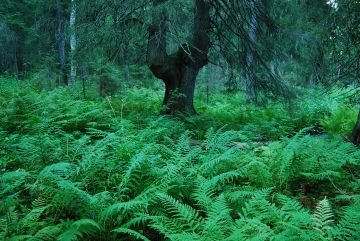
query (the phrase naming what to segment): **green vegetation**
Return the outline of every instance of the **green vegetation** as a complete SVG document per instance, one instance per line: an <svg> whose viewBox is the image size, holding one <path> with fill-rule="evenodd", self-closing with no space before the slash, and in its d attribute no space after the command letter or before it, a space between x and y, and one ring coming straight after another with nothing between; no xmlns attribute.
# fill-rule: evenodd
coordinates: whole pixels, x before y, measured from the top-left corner
<svg viewBox="0 0 360 241"><path fill-rule="evenodd" d="M120 96L104 99L89 98L85 99L75 91L63 88L43 93L34 85L2 79L0 102L0 136L1 200L0 238L6 240L261 240L356 240L360 235L359 217L360 201L360 150L344 140L342 135L346 128L341 128L336 132L337 126L348 126L344 119L339 117L344 110L346 103L340 103L329 97L312 99L308 98L293 104L291 108L278 102L259 107L246 103L243 95L226 96L216 95L208 106L197 97L200 115L183 119L159 116L160 95L146 89L132 89ZM293 111L294 106L302 106L301 111ZM331 136L323 134L331 130Z"/></svg>
<svg viewBox="0 0 360 241"><path fill-rule="evenodd" d="M360 241L360 0L16 0L0 0L0 241L293 241Z"/></svg>

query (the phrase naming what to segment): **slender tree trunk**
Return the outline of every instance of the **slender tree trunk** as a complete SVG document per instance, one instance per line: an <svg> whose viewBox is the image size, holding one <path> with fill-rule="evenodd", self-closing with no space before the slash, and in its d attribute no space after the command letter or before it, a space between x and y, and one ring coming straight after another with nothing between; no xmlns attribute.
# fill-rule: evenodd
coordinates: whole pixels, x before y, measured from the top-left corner
<svg viewBox="0 0 360 241"><path fill-rule="evenodd" d="M15 47L14 61L16 74L17 79L23 79L25 74L24 57L24 46L25 36L24 32L20 29L16 27L15 30L17 40L14 41Z"/></svg>
<svg viewBox="0 0 360 241"><path fill-rule="evenodd" d="M312 64L313 65L310 77L309 78L309 86L312 87L316 86L318 84L323 82L322 73L322 69L324 61L324 55L322 47L322 45L317 45L315 49L313 50L315 53L315 55Z"/></svg>
<svg viewBox="0 0 360 241"><path fill-rule="evenodd" d="M69 85L73 85L75 83L77 72L77 62L75 56L76 52L77 42L75 27L76 23L76 17L77 7L76 0L71 0L71 4L70 21L70 32L71 30L70 41L71 58L70 69L71 67L70 74Z"/></svg>
<svg viewBox="0 0 360 241"><path fill-rule="evenodd" d="M228 78L226 82L225 81L226 92L229 93L233 93L237 91L238 90L238 86L236 78L235 71L236 71L232 65L229 65L228 72Z"/></svg>
<svg viewBox="0 0 360 241"><path fill-rule="evenodd" d="M58 54L60 66L61 76L61 82L66 85L68 85L68 80L66 70L66 65L65 44L65 20L61 0L56 0L56 5L57 31L56 36L58 48Z"/></svg>
<svg viewBox="0 0 360 241"><path fill-rule="evenodd" d="M245 83L246 101L248 102L252 102L256 101L256 81L254 71L254 56L251 48L249 47L246 58L246 74ZM251 16L249 30L249 38L252 44L256 43L257 27L257 8L256 4L258 3L258 0L251 0L249 3L251 10Z"/></svg>
<svg viewBox="0 0 360 241"><path fill-rule="evenodd" d="M129 65L126 63L125 63L123 68L124 72L124 79L126 83L129 83L130 79L130 74Z"/></svg>
<svg viewBox="0 0 360 241"><path fill-rule="evenodd" d="M19 68L18 66L17 51L16 46L15 49L14 60L14 64L16 75L16 79L19 80L20 78Z"/></svg>
<svg viewBox="0 0 360 241"><path fill-rule="evenodd" d="M23 79L25 74L24 71L24 64L22 50L22 46L18 48L16 48L16 57L15 55L16 61L15 65L16 71L16 75L17 79Z"/></svg>
<svg viewBox="0 0 360 241"><path fill-rule="evenodd" d="M147 56L147 61L150 69L156 77L163 80L165 84L165 92L163 104L163 109L162 113L167 114L185 113L191 115L196 113L193 102L194 96L196 78L200 69L208 63L207 54L210 47L210 41L208 33L210 28L210 24L209 3L204 0L195 0L195 7L194 24L191 37L188 43L182 44L174 54L168 55L166 49L166 18L167 16L165 7L163 4L167 0L153 0L154 10L152 23L149 29L149 34Z"/></svg>
<svg viewBox="0 0 360 241"><path fill-rule="evenodd" d="M85 62L83 62L81 66L81 73L82 89L83 97L85 100L86 96L86 83L88 79L89 73L88 64Z"/></svg>
<svg viewBox="0 0 360 241"><path fill-rule="evenodd" d="M356 145L360 145L360 109L359 112L356 124L353 130L351 138L352 142Z"/></svg>

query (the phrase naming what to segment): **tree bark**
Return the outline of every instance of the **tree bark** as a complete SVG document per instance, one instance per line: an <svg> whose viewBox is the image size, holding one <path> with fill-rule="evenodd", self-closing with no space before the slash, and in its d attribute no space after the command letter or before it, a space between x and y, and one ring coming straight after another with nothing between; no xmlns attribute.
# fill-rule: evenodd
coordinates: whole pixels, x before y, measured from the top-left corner
<svg viewBox="0 0 360 241"><path fill-rule="evenodd" d="M123 67L124 75L124 81L127 83L129 83L130 79L130 71L129 66L126 62Z"/></svg>
<svg viewBox="0 0 360 241"><path fill-rule="evenodd" d="M150 69L156 78L162 79L165 85L165 93L163 103L163 114L172 114L183 113L191 115L196 113L193 102L194 96L196 78L200 69L208 63L207 54L210 47L210 40L209 36L210 24L209 3L204 0L195 0L195 6L194 23L193 28L189 42L179 46L176 53L169 55L167 53L166 33L167 29L166 24L166 20L167 16L164 4L167 0L153 0L154 9L152 14L153 18L151 26L149 28L149 34L147 56L147 61Z"/></svg>
<svg viewBox="0 0 360 241"><path fill-rule="evenodd" d="M89 71L88 64L85 62L84 62L79 66L81 66L80 71L81 69L81 73L80 75L82 83L82 89L83 97L85 100L86 96L86 82L88 81L89 75Z"/></svg>
<svg viewBox="0 0 360 241"><path fill-rule="evenodd" d="M353 130L351 138L352 142L356 145L360 145L360 109L359 112L356 124Z"/></svg>
<svg viewBox="0 0 360 241"><path fill-rule="evenodd" d="M58 48L58 54L60 67L61 77L61 83L67 85L68 85L68 80L66 70L66 65L65 44L65 21L62 3L61 4L61 0L57 0L56 3L56 9L57 27L57 31L56 36Z"/></svg>
<svg viewBox="0 0 360 241"><path fill-rule="evenodd" d="M70 74L69 85L73 85L75 83L77 72L77 62L75 56L77 44L76 32L75 31L76 19L76 15L77 9L76 0L71 0L70 22L70 32L71 30L70 39L71 61L70 62Z"/></svg>
<svg viewBox="0 0 360 241"><path fill-rule="evenodd" d="M226 82L225 81L226 92L229 93L235 93L238 89L237 83L235 75L235 70L233 66L231 65L229 65L228 72L228 78Z"/></svg>
<svg viewBox="0 0 360 241"><path fill-rule="evenodd" d="M317 44L316 48L314 48L313 53L314 51L314 55L312 63L312 68L311 73L309 79L309 86L312 87L313 87L321 83L323 83L322 70L324 63L324 53L322 48L322 44Z"/></svg>
<svg viewBox="0 0 360 241"><path fill-rule="evenodd" d="M246 58L246 74L245 83L246 101L248 102L252 102L256 101L256 81L254 71L254 56L251 48L249 47ZM256 8L257 0L251 0L249 3L251 11L251 14L249 30L249 38L252 44L256 42L257 26L257 12Z"/></svg>

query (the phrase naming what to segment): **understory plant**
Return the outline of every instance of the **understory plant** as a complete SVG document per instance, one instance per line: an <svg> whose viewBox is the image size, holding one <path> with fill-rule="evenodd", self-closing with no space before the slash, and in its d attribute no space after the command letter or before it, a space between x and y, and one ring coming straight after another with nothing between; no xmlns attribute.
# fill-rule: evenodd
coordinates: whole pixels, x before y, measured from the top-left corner
<svg viewBox="0 0 360 241"><path fill-rule="evenodd" d="M295 134L278 138L273 137L260 141L253 136L258 136L258 129L237 128L230 125L223 128L209 128L200 135L189 123L167 117L151 116L138 120L139 116L118 109L117 102L86 100L74 96L66 90L62 89L47 93L39 93L31 89L24 88L19 90L4 90L1 97L0 164L1 173L0 186L0 240L105 240L312 240L358 240L360 236L359 216L360 200L360 150L337 135L329 138L309 132L310 127L298 131L296 125L289 120L288 130ZM277 113L284 113L280 110L271 114L273 119L280 119ZM254 117L248 114L249 122Z"/></svg>

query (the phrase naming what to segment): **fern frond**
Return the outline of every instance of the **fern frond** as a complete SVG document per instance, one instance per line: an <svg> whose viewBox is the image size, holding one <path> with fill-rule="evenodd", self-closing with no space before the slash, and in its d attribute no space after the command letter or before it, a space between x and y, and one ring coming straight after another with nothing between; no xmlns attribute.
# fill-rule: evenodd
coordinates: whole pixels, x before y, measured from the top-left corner
<svg viewBox="0 0 360 241"><path fill-rule="evenodd" d="M220 184L224 185L229 183L233 183L234 181L235 180L242 176L237 170L232 170L234 171L230 171L219 174L211 178L210 181L214 186L218 184Z"/></svg>
<svg viewBox="0 0 360 241"><path fill-rule="evenodd" d="M137 239L137 240L150 241L148 238L136 231L126 228L117 228L111 231L113 232L125 234L127 234Z"/></svg>
<svg viewBox="0 0 360 241"><path fill-rule="evenodd" d="M203 224L203 220L200 216L198 212L190 206L182 203L174 198L166 194L158 194L158 198L159 198L166 208L167 212L173 216L175 218L183 223L183 226L184 230L192 230L192 231L196 230L199 226Z"/></svg>
<svg viewBox="0 0 360 241"><path fill-rule="evenodd" d="M281 194L276 194L276 198L279 202L283 211L290 212L303 212L304 210L303 206L297 201L285 195Z"/></svg>
<svg viewBox="0 0 360 241"><path fill-rule="evenodd" d="M122 195L126 193L126 191L128 191L130 187L135 186L138 184L139 180L139 176L137 176L136 170L141 166L145 159L145 155L146 154L142 153L134 157L130 162L123 176L121 183L120 183L118 188L119 190L119 194Z"/></svg>
<svg viewBox="0 0 360 241"><path fill-rule="evenodd" d="M84 239L84 236L90 236L94 234L94 233L98 233L102 231L102 227L96 222L94 220L88 219L81 219L74 222L73 222L69 225L64 224L65 228L66 228L64 232L57 237L57 241L70 241L74 240L75 241L80 239L78 238Z"/></svg>
<svg viewBox="0 0 360 241"><path fill-rule="evenodd" d="M359 214L360 206L360 200L359 196L355 196L354 198L355 200L348 206L343 209L343 212L341 218L339 222L336 226L336 229L334 233L336 237L340 240L346 240L353 241L357 240L360 235L360 212Z"/></svg>
<svg viewBox="0 0 360 241"><path fill-rule="evenodd" d="M212 201L212 197L213 197L215 192L215 188L214 183L210 181L199 175L196 181L196 185L195 190L192 196L199 206L205 211L209 208Z"/></svg>
<svg viewBox="0 0 360 241"><path fill-rule="evenodd" d="M30 239L28 240L33 241L40 241L51 240L55 240L61 231L61 228L58 226L48 226L40 230Z"/></svg>
<svg viewBox="0 0 360 241"><path fill-rule="evenodd" d="M329 231L332 227L330 226L334 223L332 210L329 201L325 198L319 202L315 209L315 213L313 215L313 228L319 231L325 235L327 235Z"/></svg>
<svg viewBox="0 0 360 241"><path fill-rule="evenodd" d="M237 150L236 148L228 148L228 149L223 152L224 153L214 155L204 155L202 160L203 164L199 167L200 172L204 175L206 173L212 174L218 167L219 164L226 161L230 160L235 157Z"/></svg>
<svg viewBox="0 0 360 241"><path fill-rule="evenodd" d="M74 165L70 163L61 162L59 163L53 164L45 167L40 173L40 175L43 175L47 173L51 173L52 174L66 179L70 177L74 174L75 169L75 165Z"/></svg>
<svg viewBox="0 0 360 241"><path fill-rule="evenodd" d="M102 223L106 223L112 218L118 217L118 216L127 214L128 215L131 213L135 212L144 207L147 205L146 202L142 201L130 200L132 201L117 203L112 205L108 207L103 211L100 214L100 219Z"/></svg>
<svg viewBox="0 0 360 241"><path fill-rule="evenodd" d="M269 226L261 222L260 220L256 219L240 219L236 221L236 225L234 226L232 231L230 235L224 240L229 241L237 241L258 240L268 240L272 235L273 237L273 232Z"/></svg>
<svg viewBox="0 0 360 241"><path fill-rule="evenodd" d="M80 232L88 235L102 230L102 227L95 221L91 219L81 219L76 221L71 225L71 226Z"/></svg>
<svg viewBox="0 0 360 241"><path fill-rule="evenodd" d="M204 227L202 232L204 233L202 234L211 233L217 233L217 235L212 235L217 239L224 239L225 237L230 231L233 225L234 225L233 220L230 215L231 210L227 204L225 199L223 195L222 195L218 197L211 203L211 205L209 209L208 207L207 217L205 221Z"/></svg>

